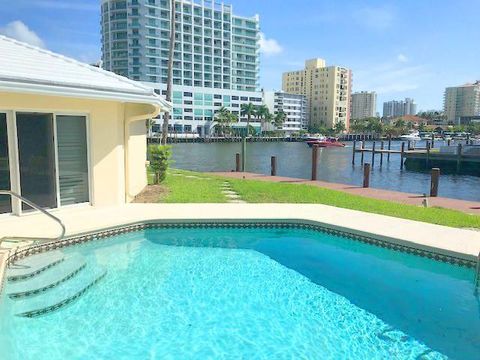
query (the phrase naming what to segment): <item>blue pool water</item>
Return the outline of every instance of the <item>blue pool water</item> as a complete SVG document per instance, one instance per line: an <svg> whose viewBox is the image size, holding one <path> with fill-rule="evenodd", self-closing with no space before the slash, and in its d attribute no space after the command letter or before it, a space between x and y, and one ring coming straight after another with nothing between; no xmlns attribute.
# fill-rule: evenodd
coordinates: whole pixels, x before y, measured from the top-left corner
<svg viewBox="0 0 480 360"><path fill-rule="evenodd" d="M215 228L211 229L149 229L62 250L68 255L81 254L89 264L106 268L107 275L76 301L57 311L35 318L15 317L15 300L6 297L10 284L6 284L0 303L0 359L196 359L219 358L266 359L289 358L324 359L480 359L480 301L473 293L473 270L389 250L312 230L274 229Z"/></svg>

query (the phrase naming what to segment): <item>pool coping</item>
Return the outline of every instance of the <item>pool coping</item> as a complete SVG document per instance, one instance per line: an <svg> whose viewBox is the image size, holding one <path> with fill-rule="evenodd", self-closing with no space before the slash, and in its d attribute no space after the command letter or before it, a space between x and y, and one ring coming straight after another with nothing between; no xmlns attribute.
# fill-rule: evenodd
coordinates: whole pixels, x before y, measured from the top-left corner
<svg viewBox="0 0 480 360"><path fill-rule="evenodd" d="M317 231L332 235L345 237L353 241L358 241L376 246L419 256L464 267L475 268L478 259L467 254L457 253L439 248L432 247L395 238L367 232L314 220L292 218L276 219L223 219L219 218L203 219L190 219L180 218L178 219L153 219L143 220L91 230L70 235L61 240L54 241L12 249L7 255L0 253L0 292L1 294L6 277L5 275L7 267L16 260L37 254L61 248L73 246L121 234L155 228L236 228L240 227L247 228L278 228L305 229Z"/></svg>

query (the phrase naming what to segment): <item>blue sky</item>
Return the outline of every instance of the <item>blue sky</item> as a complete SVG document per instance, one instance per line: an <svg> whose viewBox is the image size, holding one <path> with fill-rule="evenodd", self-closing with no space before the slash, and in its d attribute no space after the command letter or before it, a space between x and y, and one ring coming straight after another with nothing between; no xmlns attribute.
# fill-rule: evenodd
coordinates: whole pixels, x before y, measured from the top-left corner
<svg viewBox="0 0 480 360"><path fill-rule="evenodd" d="M480 0L413 0L381 1L297 0L293 1L277 0L231 0L235 13L246 16L260 15L263 36L261 66L261 86L267 89L280 89L282 71L301 69L306 58L323 57L329 64L350 67L354 73L353 90L377 91L379 112L383 101L413 96L421 109L437 109L442 107L444 88L480 79L480 29L478 17L480 10ZM20 38L83 61L91 62L100 59L99 9L101 0L0 0L0 32Z"/></svg>

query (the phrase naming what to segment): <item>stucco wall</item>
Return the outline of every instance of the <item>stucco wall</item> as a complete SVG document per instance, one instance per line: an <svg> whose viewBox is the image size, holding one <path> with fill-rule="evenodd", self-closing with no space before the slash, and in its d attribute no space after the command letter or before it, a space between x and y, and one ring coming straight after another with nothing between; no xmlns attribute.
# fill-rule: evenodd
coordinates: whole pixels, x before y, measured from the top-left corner
<svg viewBox="0 0 480 360"><path fill-rule="evenodd" d="M5 93L0 93L0 111L10 110L23 111L53 112L71 114L84 114L88 116L89 122L90 157L91 179L91 203L96 206L105 206L116 205L124 203L126 198L126 183L130 184L127 199L131 200L131 198L143 189L146 184L145 168L146 150L145 121L138 118L152 109L147 105L124 104L112 101L104 101L45 96ZM129 124L127 128L131 136L128 141L129 155L128 161L129 175L127 180L125 174L125 117L137 116L137 120Z"/></svg>

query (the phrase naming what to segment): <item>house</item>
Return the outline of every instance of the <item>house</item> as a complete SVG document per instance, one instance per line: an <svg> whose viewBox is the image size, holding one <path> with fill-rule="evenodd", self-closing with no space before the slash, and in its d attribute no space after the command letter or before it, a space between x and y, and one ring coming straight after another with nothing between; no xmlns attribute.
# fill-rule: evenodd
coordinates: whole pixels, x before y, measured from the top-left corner
<svg viewBox="0 0 480 360"><path fill-rule="evenodd" d="M146 185L146 120L155 117L162 111L170 109L171 105L149 88L121 76L33 46L0 35L0 189L13 191L42 207L50 209L90 205L95 207L120 205L131 201ZM30 207L7 195L0 195L0 216L5 213L21 214Z"/></svg>

